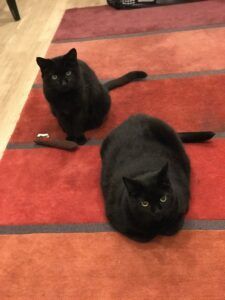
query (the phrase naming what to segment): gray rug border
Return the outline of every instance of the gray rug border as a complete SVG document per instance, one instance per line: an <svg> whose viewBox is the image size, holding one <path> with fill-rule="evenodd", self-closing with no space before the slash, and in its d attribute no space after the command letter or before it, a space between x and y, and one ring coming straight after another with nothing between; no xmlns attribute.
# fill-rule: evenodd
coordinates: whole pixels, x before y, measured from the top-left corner
<svg viewBox="0 0 225 300"><path fill-rule="evenodd" d="M20 143L9 143L6 148L6 150L28 150L35 149L46 148L46 146L40 145L38 145L33 142L28 142L22 143L22 142ZM102 144L103 140L104 139L91 139L84 145L80 147L91 146L99 146ZM225 132L217 132L213 139L221 139L225 138ZM76 151L76 150L77 149L73 150ZM47 147L50 148L52 147Z"/></svg>
<svg viewBox="0 0 225 300"><path fill-rule="evenodd" d="M142 79L133 81L133 82L142 81L164 80L169 79L175 79L188 78L213 75L218 75L225 74L225 69L213 69L215 70L210 70L194 71L177 73L173 73L157 74L148 75L145 79ZM42 88L43 85L41 84L35 84L35 82L32 86L32 89L38 89ZM107 79L102 79L100 80L102 84L103 84L108 81L112 80L114 79L111 78Z"/></svg>
<svg viewBox="0 0 225 300"><path fill-rule="evenodd" d="M0 228L0 235L22 234L49 233L87 233L110 232L115 232L115 230L111 227L109 223L88 223L84 224L64 224L32 225L5 225L7 226L1 225ZM225 230L225 220L186 220L184 225L183 230Z"/></svg>
<svg viewBox="0 0 225 300"><path fill-rule="evenodd" d="M223 28L225 27L225 23L213 23L215 24L197 25L187 26L183 27L166 29L150 30L145 32L141 32L125 34L118 34L106 35L95 37L76 38L58 39L53 39L51 43L52 44L61 44L75 42L81 42L94 41L101 40L118 39L147 36L162 34L166 34L170 33L181 32L194 31L208 29Z"/></svg>

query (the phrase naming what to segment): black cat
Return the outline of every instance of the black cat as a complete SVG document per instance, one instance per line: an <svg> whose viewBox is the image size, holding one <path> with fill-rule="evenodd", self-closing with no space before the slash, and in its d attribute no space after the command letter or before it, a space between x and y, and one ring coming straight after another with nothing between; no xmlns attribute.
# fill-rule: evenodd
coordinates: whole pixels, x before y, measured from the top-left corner
<svg viewBox="0 0 225 300"><path fill-rule="evenodd" d="M42 73L43 83L43 88L45 96L50 105L51 110L57 119L61 127L67 135L67 139L75 141L79 144L83 144L86 142L85 131L99 127L103 122L110 108L110 97L108 91L112 89L123 85L136 79L145 78L147 74L141 71L137 71L131 72L119 78L106 83L105 85L101 84L96 75L85 62L77 59L77 53L75 49L71 49L67 54L51 59L37 58L37 63L40 67Z"/></svg>
<svg viewBox="0 0 225 300"><path fill-rule="evenodd" d="M172 128L161 120L145 115L140 114L131 117L111 132L104 141L101 149L102 165L102 172L101 183L104 197L107 216L112 226L117 230L128 237L137 241L146 242L158 235L173 235L182 227L184 220L184 215L188 212L190 192L189 190L190 176L190 164L189 159L183 147L182 142L198 142L208 140L214 136L213 132L180 133L176 134Z"/></svg>

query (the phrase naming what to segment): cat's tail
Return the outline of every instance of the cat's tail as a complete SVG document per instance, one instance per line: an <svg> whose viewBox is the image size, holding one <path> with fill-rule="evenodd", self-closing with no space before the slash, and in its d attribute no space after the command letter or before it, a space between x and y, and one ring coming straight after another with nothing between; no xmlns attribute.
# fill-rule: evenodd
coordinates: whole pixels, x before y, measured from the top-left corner
<svg viewBox="0 0 225 300"><path fill-rule="evenodd" d="M126 84L136 80L145 78L149 75L143 71L132 71L116 79L108 81L109 82L104 83L104 85L107 89L109 91L116 88L121 86L126 85Z"/></svg>
<svg viewBox="0 0 225 300"><path fill-rule="evenodd" d="M208 140L214 137L215 135L215 133L210 131L204 131L200 132L184 132L178 133L179 136L183 143L194 143L203 142Z"/></svg>

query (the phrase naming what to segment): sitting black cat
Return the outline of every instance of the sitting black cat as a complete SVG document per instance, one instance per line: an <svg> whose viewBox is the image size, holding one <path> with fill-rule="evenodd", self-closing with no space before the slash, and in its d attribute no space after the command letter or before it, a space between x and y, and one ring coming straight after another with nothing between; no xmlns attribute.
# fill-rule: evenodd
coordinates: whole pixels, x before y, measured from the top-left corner
<svg viewBox="0 0 225 300"><path fill-rule="evenodd" d="M188 212L190 192L189 190L190 176L190 164L189 159L183 147L182 142L195 142L208 140L214 136L214 132L207 132L185 133L176 134L172 128L161 120L145 115L140 114L131 117L118 127L112 131L104 141L101 149L102 165L102 172L101 183L104 197L107 216L112 226L117 230L128 237L137 241L146 242L158 235L173 235L182 227L184 220L184 215Z"/></svg>
<svg viewBox="0 0 225 300"><path fill-rule="evenodd" d="M57 119L61 127L67 135L67 139L75 141L79 144L83 144L86 142L85 131L99 127L103 122L110 108L110 97L108 91L112 89L123 85L136 79L144 78L148 75L144 72L138 71L131 72L119 78L102 85L95 74L85 62L77 59L77 53L75 49L71 49L68 53L63 56L56 57L52 59L37 58L37 62L41 69L43 81L43 88L45 96L50 105L51 110Z"/></svg>

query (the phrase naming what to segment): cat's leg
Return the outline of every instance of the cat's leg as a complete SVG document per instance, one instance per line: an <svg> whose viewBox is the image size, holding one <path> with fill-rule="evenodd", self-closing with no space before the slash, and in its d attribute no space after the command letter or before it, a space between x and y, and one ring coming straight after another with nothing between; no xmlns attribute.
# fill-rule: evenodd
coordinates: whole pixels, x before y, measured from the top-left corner
<svg viewBox="0 0 225 300"><path fill-rule="evenodd" d="M69 135L65 138L70 141L73 141L80 145L84 145L87 141L87 139L84 134L79 136Z"/></svg>
<svg viewBox="0 0 225 300"><path fill-rule="evenodd" d="M72 132L72 126L69 125L68 122L63 121L65 122L61 121L63 120L58 119L58 121L59 125L66 134L71 131ZM71 126L71 130L70 129Z"/></svg>
<svg viewBox="0 0 225 300"><path fill-rule="evenodd" d="M62 129L67 135L67 136L71 136L73 135L73 131L72 120L68 117L67 117L60 115L55 115L57 119L59 125Z"/></svg>
<svg viewBox="0 0 225 300"><path fill-rule="evenodd" d="M79 114L74 117L72 121L72 130L71 134L68 134L67 139L67 140L71 140L76 142L77 144L82 145L86 143L87 141L87 139L84 134L84 118L82 114Z"/></svg>
<svg viewBox="0 0 225 300"><path fill-rule="evenodd" d="M83 125L81 117L77 116L72 118L71 116L67 115L58 115L56 117L60 126L66 134L67 135L66 139L70 141L73 141L81 145L85 144L87 140L85 136L84 137Z"/></svg>

